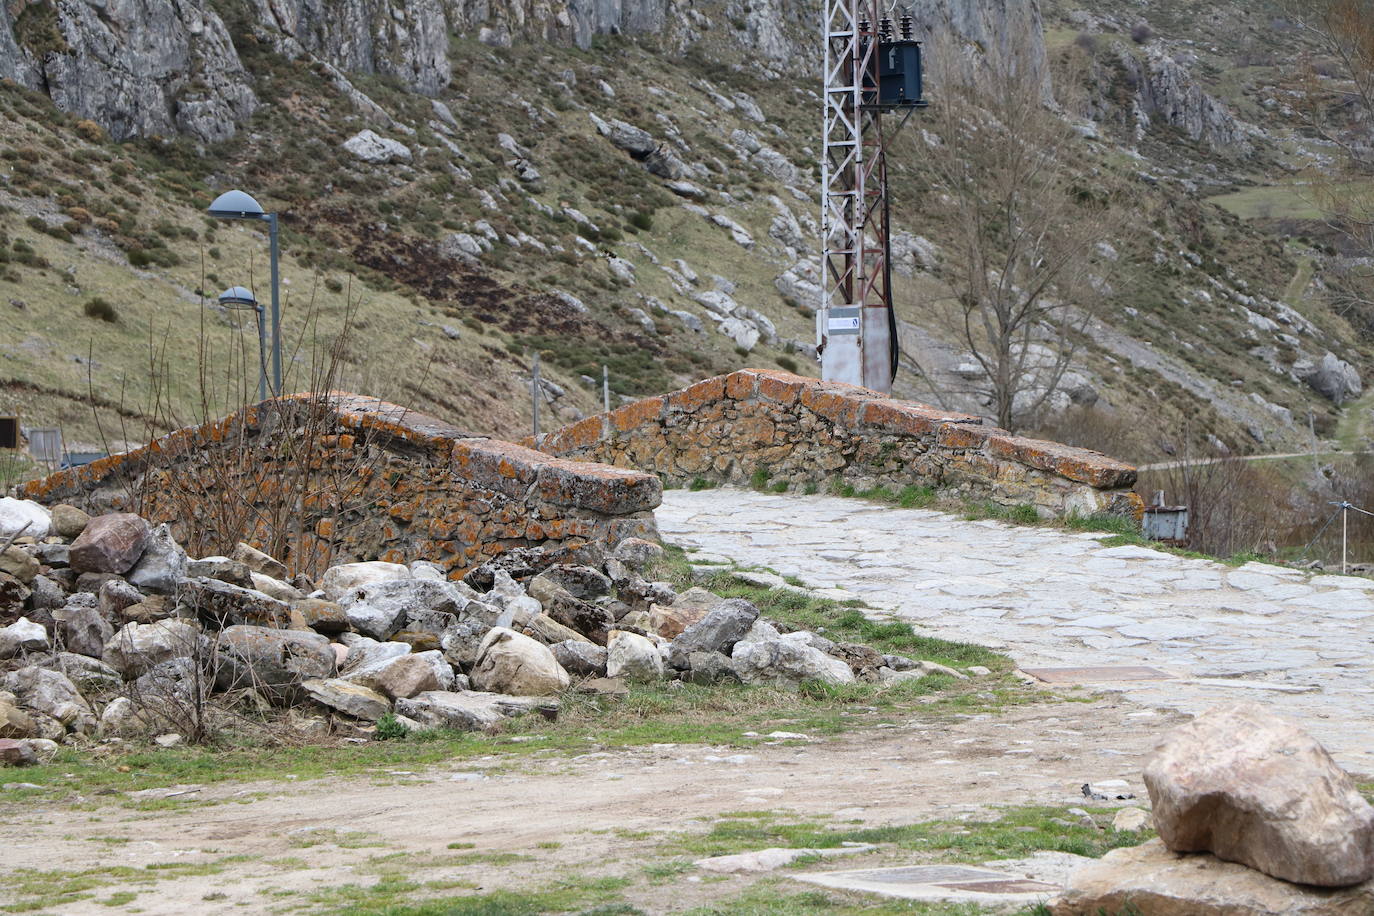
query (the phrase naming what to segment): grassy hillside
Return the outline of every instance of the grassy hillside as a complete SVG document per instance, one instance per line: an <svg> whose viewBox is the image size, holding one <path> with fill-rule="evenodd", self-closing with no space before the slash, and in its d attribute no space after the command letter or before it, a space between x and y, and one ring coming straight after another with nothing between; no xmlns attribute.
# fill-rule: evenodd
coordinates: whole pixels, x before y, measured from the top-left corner
<svg viewBox="0 0 1374 916"><path fill-rule="evenodd" d="M70 442L139 441L151 429L216 414L254 394L256 333L244 312L224 312L207 299L231 284L251 285L266 302L266 236L245 224L211 221L203 210L217 192L239 186L282 215L290 388L308 387L320 352L352 320L338 385L429 411L483 433L515 437L529 429L528 358L537 351L553 384L545 426L599 409L600 366L609 365L615 397L643 396L747 364L818 374L805 349L814 337L812 312L774 280L816 252L818 87L720 60L738 59L706 41L684 54L661 53L651 40L601 39L589 50L525 43L501 49L454 37L452 85L433 103L382 77L357 75L353 81L395 121L363 115L311 65L269 52L228 19L263 105L233 141L209 146L173 137L111 143L96 126L57 112L43 96L0 85L4 133L0 157L0 410L18 409L28 426L62 425ZM1312 217L1292 203L1303 179L1289 170L1302 139L1270 115L1247 156L1218 152L1163 124L1131 137L1118 116L1130 93L1118 55L1147 53L1128 33L1144 9L1157 38L1176 51L1208 30L1180 4L1094 4L1091 22L1065 0L1046 5L1048 43L1066 105L1085 92L1097 98L1102 130L1076 148L1130 214L1101 280L1111 291L1074 370L1089 380L1097 401L1038 419L1042 431L1142 460L1185 448L1253 451L1306 445L1309 411L1320 434L1333 434L1342 413L1283 369L1299 352L1333 351L1363 368L1371 352L1312 282L1324 264L1319 240L1274 233L1275 208L1291 220ZM1200 47L1195 79L1243 118L1258 117L1283 61L1256 58L1268 21L1252 11L1232 44ZM891 157L897 228L928 239L944 262L942 206L926 189L918 121L897 139ZM898 277L898 313L912 335L958 362L959 352L934 318L949 294L942 262ZM664 143L689 171L677 192L598 131L595 119L625 121ZM720 295L776 328L748 350L717 329ZM904 369L897 393L977 409L952 373L922 379ZM365 127L406 146L410 160L369 165L342 145Z"/></svg>

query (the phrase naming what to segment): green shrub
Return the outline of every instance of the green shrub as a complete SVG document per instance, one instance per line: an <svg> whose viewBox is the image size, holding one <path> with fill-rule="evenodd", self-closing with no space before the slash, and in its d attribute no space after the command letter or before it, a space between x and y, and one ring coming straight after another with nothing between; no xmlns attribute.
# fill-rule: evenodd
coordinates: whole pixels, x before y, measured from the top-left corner
<svg viewBox="0 0 1374 916"><path fill-rule="evenodd" d="M789 356L778 356L775 362L783 369L794 374L798 373L799 369L798 363Z"/></svg>
<svg viewBox="0 0 1374 916"><path fill-rule="evenodd" d="M140 248L132 248L127 254L129 262L133 267L142 268L149 266L153 263L153 259L149 253L144 249Z"/></svg>
<svg viewBox="0 0 1374 916"><path fill-rule="evenodd" d="M83 305L83 311L86 316L104 321L108 323L114 323L118 321L118 313L114 306L103 298L97 297L89 300Z"/></svg>
<svg viewBox="0 0 1374 916"><path fill-rule="evenodd" d="M389 712L382 715L377 721L374 735L377 740L391 740L403 738L409 734L409 729L398 720L394 713Z"/></svg>

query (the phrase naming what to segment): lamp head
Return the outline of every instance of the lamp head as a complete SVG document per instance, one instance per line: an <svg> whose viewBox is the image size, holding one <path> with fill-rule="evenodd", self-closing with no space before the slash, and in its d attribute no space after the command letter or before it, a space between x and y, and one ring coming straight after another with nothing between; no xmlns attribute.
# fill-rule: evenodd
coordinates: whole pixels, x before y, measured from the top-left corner
<svg viewBox="0 0 1374 916"><path fill-rule="evenodd" d="M251 290L241 286L235 286L223 291L217 298L220 305L229 308L258 308L258 303Z"/></svg>
<svg viewBox="0 0 1374 916"><path fill-rule="evenodd" d="M213 201L208 210L211 215L219 218L232 219L262 219L267 214L254 198L241 190L230 190L220 195Z"/></svg>

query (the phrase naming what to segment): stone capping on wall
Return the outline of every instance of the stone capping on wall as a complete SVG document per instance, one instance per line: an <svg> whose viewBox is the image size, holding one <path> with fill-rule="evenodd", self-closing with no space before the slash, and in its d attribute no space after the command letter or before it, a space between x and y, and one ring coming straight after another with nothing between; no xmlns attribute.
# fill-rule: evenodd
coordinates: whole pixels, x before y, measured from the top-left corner
<svg viewBox="0 0 1374 916"><path fill-rule="evenodd" d="M442 420L379 399L332 390L326 394L341 431L365 433L387 448L416 452L436 463L448 461L459 478L518 500L532 497L559 507L615 514L627 514L654 509L661 501L661 484L655 476L629 469L559 458L521 445L472 434ZM20 497L49 503L77 498L117 478L130 479L149 467L163 466L194 449L212 447L223 442L240 421L257 429L264 412L274 406L270 400L201 426L179 429L132 451L112 455L80 467L65 470L19 486ZM305 393L284 396L278 400L286 405L308 401L317 395Z"/></svg>
<svg viewBox="0 0 1374 916"><path fill-rule="evenodd" d="M1059 479L1061 484L1118 494L1136 483L1135 467L1090 450L1018 436L987 424L982 418L889 397L866 388L814 379L776 370L746 369L701 381L679 391L638 401L525 441L551 454L624 461L624 455L613 455L615 442L627 442L682 426L689 416L721 403L738 413L778 417L811 415L827 421L849 440L922 441L923 451L957 457L964 465L989 469L983 478L995 489L1011 465ZM641 469L662 472L666 468L646 466L643 450L639 460Z"/></svg>

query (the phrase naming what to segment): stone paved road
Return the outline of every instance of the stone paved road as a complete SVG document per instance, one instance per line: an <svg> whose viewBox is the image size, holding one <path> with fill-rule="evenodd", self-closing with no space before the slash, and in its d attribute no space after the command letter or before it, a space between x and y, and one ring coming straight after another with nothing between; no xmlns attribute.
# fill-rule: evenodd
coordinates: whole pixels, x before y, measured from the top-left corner
<svg viewBox="0 0 1374 916"><path fill-rule="evenodd" d="M919 625L932 635L978 643L1006 651L1022 666L1153 666L1176 676L1170 680L1111 684L1139 703L1194 713L1213 704L1243 699L1264 702L1302 721L1351 771L1374 772L1374 579L1317 574L1253 562L1237 568L1132 546L1104 547L1095 535L966 520L932 510L902 510L851 499L718 489L667 491L657 515L661 533L668 542L726 556L744 565L764 565L842 597L856 597Z"/></svg>

